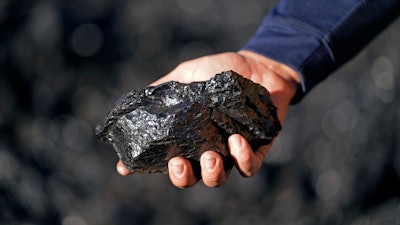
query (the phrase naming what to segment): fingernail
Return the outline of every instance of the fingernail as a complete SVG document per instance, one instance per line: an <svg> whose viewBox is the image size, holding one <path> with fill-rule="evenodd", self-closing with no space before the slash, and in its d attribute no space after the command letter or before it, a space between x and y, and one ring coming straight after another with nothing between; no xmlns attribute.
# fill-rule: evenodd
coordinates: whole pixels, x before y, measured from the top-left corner
<svg viewBox="0 0 400 225"><path fill-rule="evenodd" d="M118 163L116 168L117 168L118 173L123 176L125 176L131 174L131 172L127 169L123 163Z"/></svg>
<svg viewBox="0 0 400 225"><path fill-rule="evenodd" d="M117 170L120 174L124 174L125 172L123 165L119 164L117 166Z"/></svg>
<svg viewBox="0 0 400 225"><path fill-rule="evenodd" d="M207 170L214 170L216 163L216 159L212 157L208 158L205 158L205 165Z"/></svg>
<svg viewBox="0 0 400 225"><path fill-rule="evenodd" d="M232 146L237 153L240 153L242 150L242 139L238 136L234 136L231 141L232 142L230 142Z"/></svg>
<svg viewBox="0 0 400 225"><path fill-rule="evenodd" d="M172 163L172 172L175 176L175 177L179 178L183 175L183 171L184 169L182 164L178 163Z"/></svg>

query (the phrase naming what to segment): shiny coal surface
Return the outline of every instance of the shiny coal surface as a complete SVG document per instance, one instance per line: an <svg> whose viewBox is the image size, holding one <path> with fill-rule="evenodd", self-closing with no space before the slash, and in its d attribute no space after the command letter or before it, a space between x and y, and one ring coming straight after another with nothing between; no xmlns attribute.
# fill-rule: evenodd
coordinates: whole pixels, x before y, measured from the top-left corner
<svg viewBox="0 0 400 225"><path fill-rule="evenodd" d="M234 166L227 145L229 135L241 134L255 151L261 146L270 144L282 128L277 115L277 109L271 100L269 92L262 86L232 71L225 71L218 74L213 74L211 80L186 83L172 81L140 90L133 90L119 99L106 117L104 121L96 126L96 136L101 140L113 146L121 160L130 171L136 173L148 173L167 172L168 161L173 157L179 156L184 157L198 164L201 156L205 151L212 150L218 152L222 156L226 167Z"/></svg>

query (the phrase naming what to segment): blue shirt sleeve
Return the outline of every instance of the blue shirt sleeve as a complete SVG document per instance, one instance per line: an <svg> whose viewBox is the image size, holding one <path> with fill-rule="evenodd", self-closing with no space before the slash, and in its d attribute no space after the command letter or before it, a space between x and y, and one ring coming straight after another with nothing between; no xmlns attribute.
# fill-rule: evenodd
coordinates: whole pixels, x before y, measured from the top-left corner
<svg viewBox="0 0 400 225"><path fill-rule="evenodd" d="M328 0L281 0L264 19L257 32L242 49L255 52L290 66L298 72L301 78L302 86L291 103L296 103L317 84L359 52L362 48L399 15L400 11L400 0L342 0L338 1Z"/></svg>

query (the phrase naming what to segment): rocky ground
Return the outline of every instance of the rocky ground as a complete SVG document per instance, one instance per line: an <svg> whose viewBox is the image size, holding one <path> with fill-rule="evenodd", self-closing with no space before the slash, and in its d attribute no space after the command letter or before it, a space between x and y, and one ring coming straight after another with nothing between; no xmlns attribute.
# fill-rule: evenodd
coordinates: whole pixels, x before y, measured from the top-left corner
<svg viewBox="0 0 400 225"><path fill-rule="evenodd" d="M116 155L112 148L95 140L93 128L101 120L117 98L132 89L142 88L172 69L181 61L208 54L239 49L255 31L264 16L276 2L256 0L246 1L189 1L177 0L131 1L127 0L44 1L2 0L0 7L0 224L42 225L53 224L69 225L182 224L311 224L400 224L400 94L398 90L400 82L400 20L396 21L354 59L313 90L302 102L290 109L283 131L267 158L261 171L253 178L243 178L234 170L227 185L216 189L205 188L201 183L190 189L180 190L171 185L166 174L121 176L115 172Z"/></svg>

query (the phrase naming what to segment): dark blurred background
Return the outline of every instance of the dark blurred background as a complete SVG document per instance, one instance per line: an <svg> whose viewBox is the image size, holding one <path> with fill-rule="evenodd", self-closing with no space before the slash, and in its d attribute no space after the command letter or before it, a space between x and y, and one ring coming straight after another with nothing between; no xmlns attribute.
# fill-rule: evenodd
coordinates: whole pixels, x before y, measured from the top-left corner
<svg viewBox="0 0 400 225"><path fill-rule="evenodd" d="M167 175L134 175L121 178L114 169L117 157L112 148L95 140L93 129L121 95L133 89L141 88L170 71L181 61L208 54L238 50L251 37L264 16L277 1L240 0L199 1L171 0L138 1L120 0L46 1L0 0L0 224L46 225L51 224L74 225L179 224L302 224L400 224L400 92L400 21L396 21L354 59L316 88L299 104L290 108L284 129L260 172L252 178L243 178L234 170L227 185L216 189L207 188L201 183L190 189L181 190L172 186Z"/></svg>

